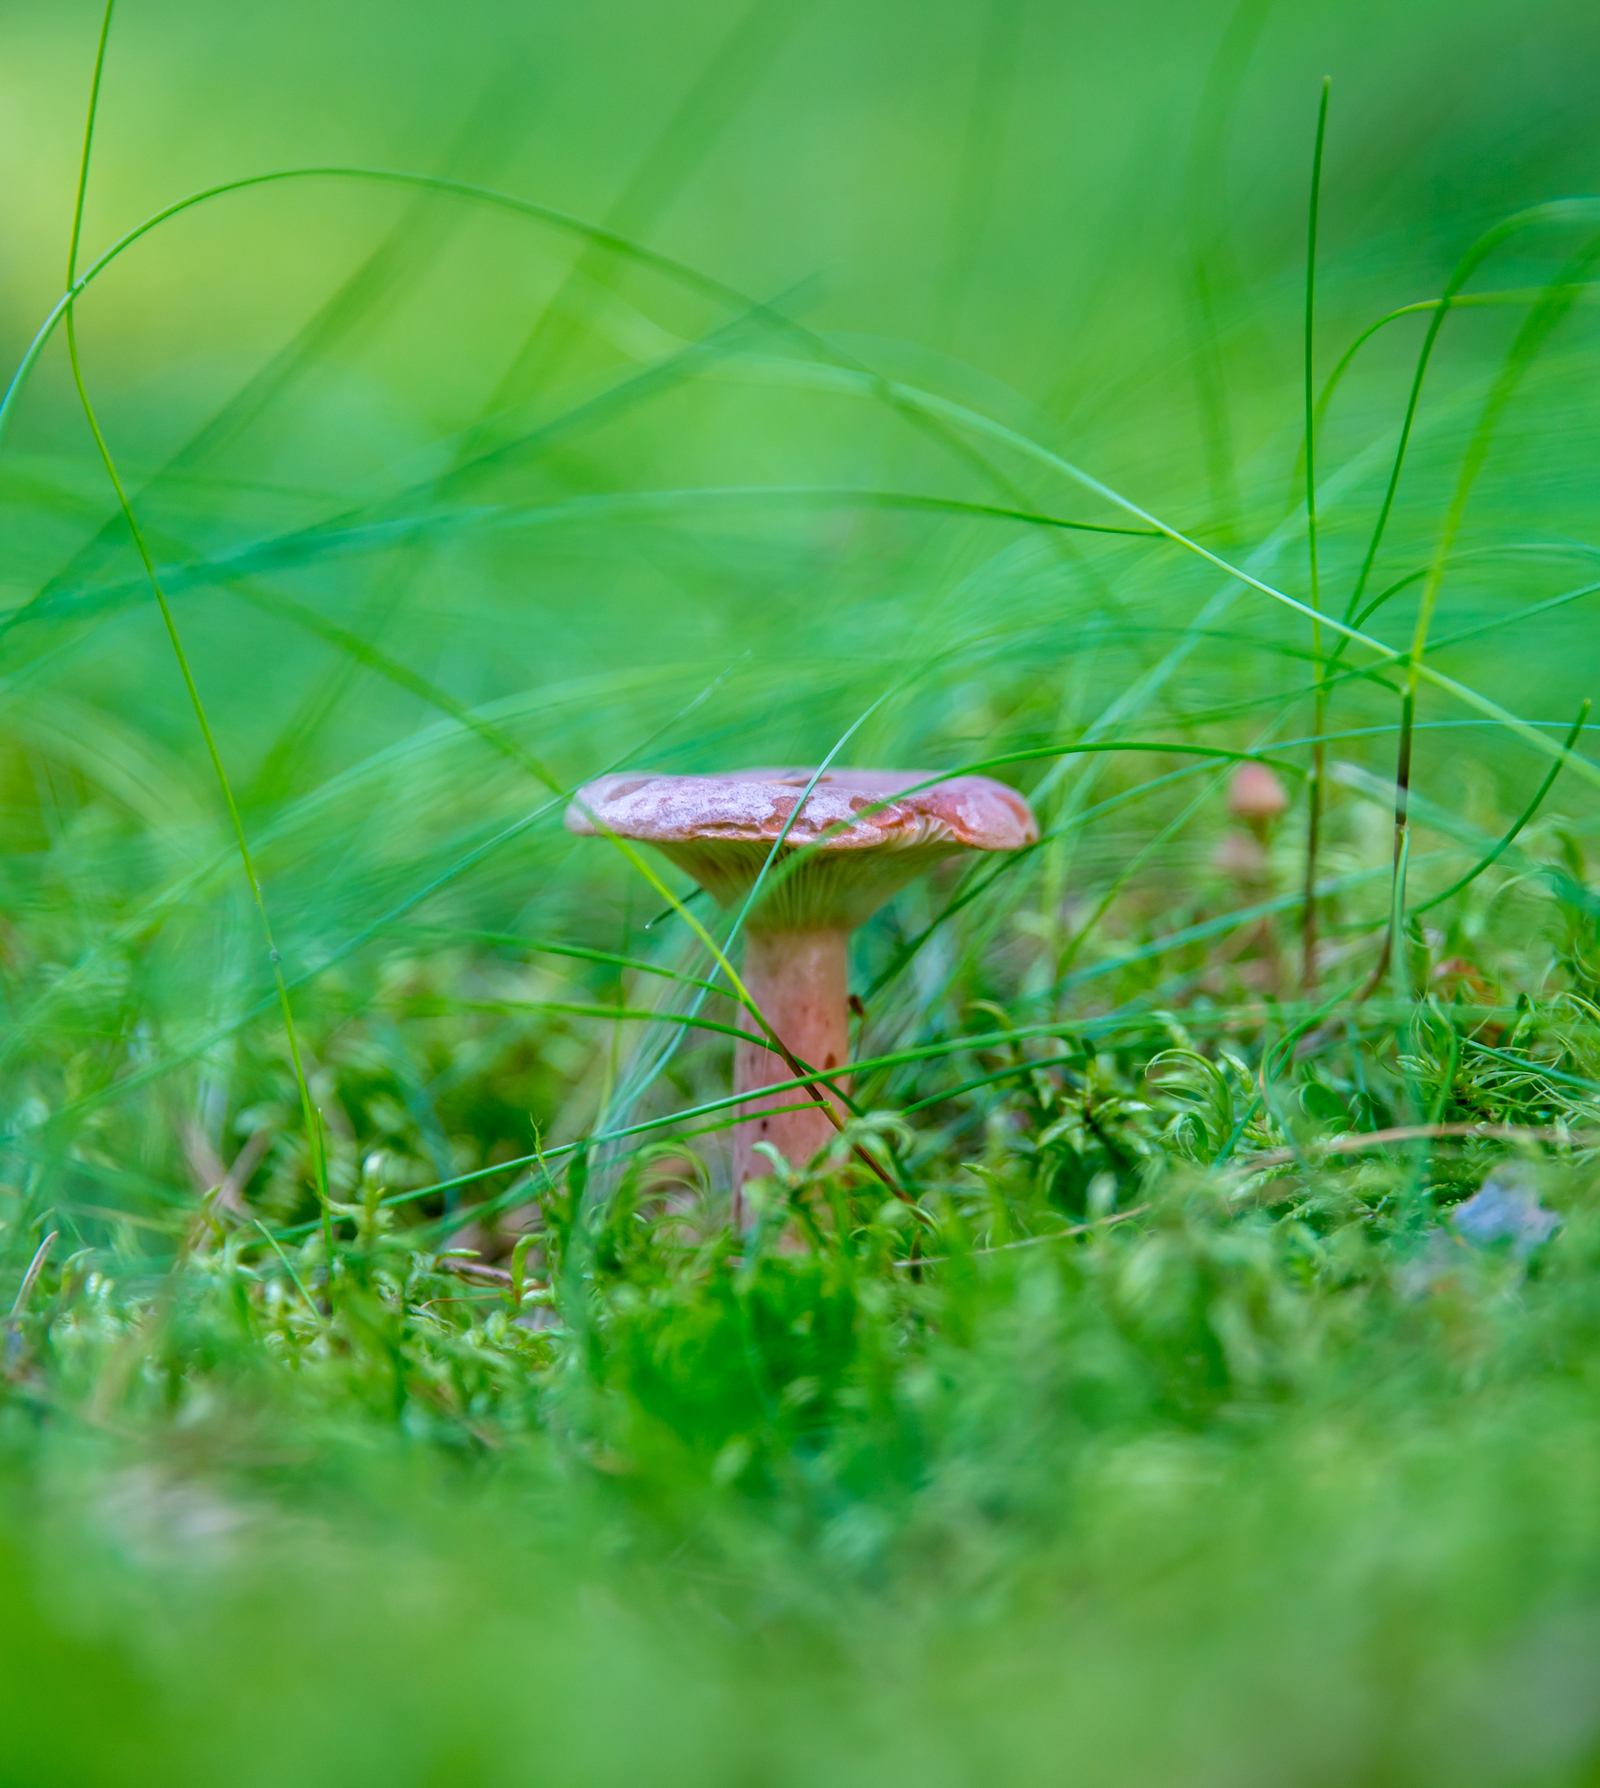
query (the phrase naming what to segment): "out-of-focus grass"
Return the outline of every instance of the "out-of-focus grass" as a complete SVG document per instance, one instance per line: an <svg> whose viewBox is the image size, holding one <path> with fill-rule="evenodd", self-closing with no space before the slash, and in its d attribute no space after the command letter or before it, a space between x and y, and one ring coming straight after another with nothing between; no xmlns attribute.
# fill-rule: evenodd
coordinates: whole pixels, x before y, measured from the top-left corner
<svg viewBox="0 0 1600 1788"><path fill-rule="evenodd" d="M1358 349L1318 425L1316 586L1303 511L1305 202L1321 75L1334 75L1319 231L1312 393L1369 325L1439 296L1470 246L1505 217L1592 187L1586 9L962 6L756 4L593 10L127 7L113 26L78 266L189 193L299 169L177 211L97 272L73 307L82 373L194 674L273 926L274 964L170 640L54 335L13 395L0 456L1 1297L5 1298L0 1663L4 1781L593 1781L1583 1781L1598 1755L1594 1169L1600 1083L1592 732L1558 752L1595 681L1594 203L1534 215L1497 245L1441 322L1384 531L1372 550L1430 309L1408 309ZM729 1008L691 931L614 853L562 831L563 792L602 769L818 761L848 732L851 762L993 767L1031 794L1047 835L1036 852L926 879L858 935L857 1135L918 1199L915 1218L845 1158L767 1188L767 1223L743 1244L724 1232ZM59 293L96 18L37 6L8 14L4 327L17 359ZM1400 945L1386 969L1401 691L1425 603ZM1315 986L1298 962L1318 674L1328 693ZM1260 841L1228 819L1229 756L1272 756L1294 800ZM1451 1214L1486 1183L1560 1217L1554 1236L1484 1238ZM788 1199L826 1213L809 1253L776 1249ZM312 1136L273 983L293 1008Z"/></svg>
<svg viewBox="0 0 1600 1788"><path fill-rule="evenodd" d="M50 1371L16 1390L7 1422L7 1779L519 1781L570 1768L586 1778L1042 1780L1378 1779L1425 1782L1581 1779L1594 1736L1594 1226L1582 1173L1542 1184L1569 1224L1530 1277L1503 1252L1373 1238L1371 1173L1294 1219L1242 1218L1176 1187L1143 1226L940 1271L923 1287L846 1257L719 1274L703 1263L662 1270L640 1237L591 1282L589 1345L551 1375L528 1331L445 1321L446 1282L391 1251L347 1247L320 1322L278 1273L253 1274L209 1251L127 1330L104 1283L64 1300L45 1345Z"/></svg>

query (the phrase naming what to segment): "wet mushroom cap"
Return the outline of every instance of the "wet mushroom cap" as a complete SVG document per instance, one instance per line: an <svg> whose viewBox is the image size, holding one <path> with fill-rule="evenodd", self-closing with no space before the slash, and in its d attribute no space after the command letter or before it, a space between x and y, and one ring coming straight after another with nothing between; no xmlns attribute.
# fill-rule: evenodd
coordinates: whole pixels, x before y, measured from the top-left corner
<svg viewBox="0 0 1600 1788"><path fill-rule="evenodd" d="M1026 802L1015 790L984 776L954 776L937 781L935 772L834 769L824 771L798 815L795 809L815 773L811 768L755 768L717 775L651 777L625 773L603 777L579 790L566 816L567 829L580 834L612 833L657 847L726 907L746 897L776 840L794 818L750 923L762 930L852 928L933 863L964 850L1015 850L1037 840L1038 828Z"/></svg>

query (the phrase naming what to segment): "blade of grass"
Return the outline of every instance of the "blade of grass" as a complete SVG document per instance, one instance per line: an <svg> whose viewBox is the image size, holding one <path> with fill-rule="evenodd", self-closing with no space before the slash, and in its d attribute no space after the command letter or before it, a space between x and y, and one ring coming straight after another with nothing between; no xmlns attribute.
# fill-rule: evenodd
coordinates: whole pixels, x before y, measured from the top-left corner
<svg viewBox="0 0 1600 1788"><path fill-rule="evenodd" d="M1226 174L1229 129L1248 66L1273 0L1237 0L1206 74L1185 171L1186 199L1183 216L1188 227L1190 338L1211 502L1212 524L1221 539L1229 542L1238 523L1239 495L1226 381L1221 357L1218 306L1238 281L1227 246Z"/></svg>
<svg viewBox="0 0 1600 1788"><path fill-rule="evenodd" d="M76 338L74 306L69 297L65 310L66 345L73 381L96 446L150 582L233 829L241 864L258 914L278 999L312 1153L315 1187L323 1212L325 1235L331 1246L332 1235L325 1156L302 1061L291 1002L264 898L232 787L171 609L161 586L155 564L91 401L82 371ZM69 247L66 282L69 296L73 291L103 67L116 0L107 0L95 60Z"/></svg>
<svg viewBox="0 0 1600 1788"><path fill-rule="evenodd" d="M1326 729L1328 697L1322 659L1321 597L1318 557L1315 472L1314 405L1314 312L1316 253L1321 181L1331 77L1323 78L1313 158L1308 216L1304 332L1304 441L1306 521L1310 602L1316 614L1311 627L1312 650L1316 665L1313 723L1312 769L1309 781L1302 923L1302 984L1308 996L1315 991L1317 979L1317 906L1315 895L1324 794L1325 748L1321 739Z"/></svg>
<svg viewBox="0 0 1600 1788"><path fill-rule="evenodd" d="M1387 488L1346 610L1347 618L1359 605L1377 557L1397 493L1425 377L1445 319L1461 287L1497 248L1523 230L1593 220L1600 215L1600 201L1588 197L1548 202L1517 213L1483 233L1460 259L1433 311L1415 369Z"/></svg>
<svg viewBox="0 0 1600 1788"><path fill-rule="evenodd" d="M1544 802L1561 771L1562 762L1558 759L1550 768L1533 797L1509 829L1486 855L1481 858L1468 872L1440 893L1412 909L1412 916L1416 917L1448 900L1466 888L1504 855ZM1566 749L1571 749L1584 729L1591 706L1591 701L1585 698L1565 741Z"/></svg>
<svg viewBox="0 0 1600 1788"><path fill-rule="evenodd" d="M1489 393L1465 454L1423 588L1406 665L1396 772L1395 835L1395 891L1391 932L1386 948L1398 986L1403 975L1409 983L1409 968L1404 963L1404 884L1409 847L1410 803L1415 714L1431 624L1444 576L1472 492L1486 460L1494 430L1537 353L1570 308L1573 281L1600 259L1600 235L1596 235L1573 256L1526 318ZM1411 405L1418 396L1423 368L1420 364ZM1557 760L1557 768L1573 756L1568 746Z"/></svg>

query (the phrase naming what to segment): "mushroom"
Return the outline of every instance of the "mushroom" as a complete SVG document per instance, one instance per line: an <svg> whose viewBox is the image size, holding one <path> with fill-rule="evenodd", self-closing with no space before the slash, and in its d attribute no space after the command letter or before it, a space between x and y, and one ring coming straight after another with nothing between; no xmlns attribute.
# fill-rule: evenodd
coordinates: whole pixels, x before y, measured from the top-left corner
<svg viewBox="0 0 1600 1788"><path fill-rule="evenodd" d="M1257 837L1264 840L1272 825L1288 808L1288 796L1280 780L1265 764L1245 761L1234 773L1229 788L1229 807L1233 817L1244 822Z"/></svg>
<svg viewBox="0 0 1600 1788"><path fill-rule="evenodd" d="M612 834L653 845L727 909L743 904L781 834L784 846L746 922L744 986L787 1053L815 1072L839 1069L848 1060L848 936L883 903L934 863L964 850L1014 850L1038 839L1038 829L1028 804L1016 791L986 777L859 769L824 770L798 814L795 809L817 772L803 768L761 768L714 775L646 776L622 773L605 776L579 790L565 817L568 829L581 835ZM767 1141L793 1164L807 1164L837 1131L822 1100L837 1114L845 1079L834 1074L817 1100L792 1089L740 1106L748 1115L736 1128L733 1182L736 1219L744 1182L768 1170L754 1145ZM739 1040L735 1057L735 1093L758 1095L764 1087L796 1078L782 1054L764 1042Z"/></svg>
<svg viewBox="0 0 1600 1788"><path fill-rule="evenodd" d="M1276 824L1290 803L1282 782L1266 764L1247 760L1236 768L1229 785L1229 815L1248 830L1230 829L1224 836L1213 857L1214 866L1235 883L1239 896L1247 905L1266 898L1272 883L1268 847ZM1246 937L1255 941L1260 952L1257 972L1270 992L1278 993L1282 979L1281 952L1274 917L1269 913L1261 915Z"/></svg>

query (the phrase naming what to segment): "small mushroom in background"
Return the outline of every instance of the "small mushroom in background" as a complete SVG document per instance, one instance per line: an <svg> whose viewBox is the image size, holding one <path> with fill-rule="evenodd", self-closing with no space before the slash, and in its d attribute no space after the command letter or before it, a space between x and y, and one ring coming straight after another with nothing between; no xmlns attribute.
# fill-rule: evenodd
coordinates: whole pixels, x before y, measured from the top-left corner
<svg viewBox="0 0 1600 1788"><path fill-rule="evenodd" d="M1288 807L1288 796L1278 777L1264 764L1245 762L1237 768L1229 784L1229 810L1232 818L1247 830L1231 829L1219 844L1214 857L1215 868L1241 884L1250 885L1263 881L1267 867L1266 847L1276 823Z"/></svg>
<svg viewBox="0 0 1600 1788"><path fill-rule="evenodd" d="M1265 764L1246 762L1239 765L1232 777L1229 789L1229 805L1232 816L1246 825L1263 844L1267 839L1275 822L1288 808L1289 798L1279 778Z"/></svg>
<svg viewBox="0 0 1600 1788"><path fill-rule="evenodd" d="M653 845L726 908L742 906L786 825L783 847L748 919L742 981L777 1038L807 1068L824 1072L845 1066L849 1049L848 936L887 900L937 861L970 850L1014 850L1037 840L1038 828L1026 801L1014 789L979 775L936 780L925 772L832 768L821 775L799 814L795 810L816 771L775 767L709 775L662 776L610 774L579 790L565 818L569 830L585 835L610 834ZM741 1187L769 1170L754 1144L768 1142L794 1165L806 1165L837 1131L827 1112L796 1088L757 1099L763 1088L795 1077L782 1055L764 1043L736 1043L734 1092L752 1095L748 1117L736 1127L733 1178L735 1220L742 1216ZM846 1086L836 1074L823 1091Z"/></svg>
<svg viewBox="0 0 1600 1788"><path fill-rule="evenodd" d="M1266 765L1247 761L1238 766L1229 783L1229 812L1236 824L1225 833L1214 854L1213 866L1235 884L1240 900L1253 905L1270 893L1271 879L1267 847L1276 823L1289 806L1289 797L1278 777ZM1259 955L1258 976L1271 991L1279 991L1282 979L1281 947L1271 915L1262 917L1246 936Z"/></svg>

